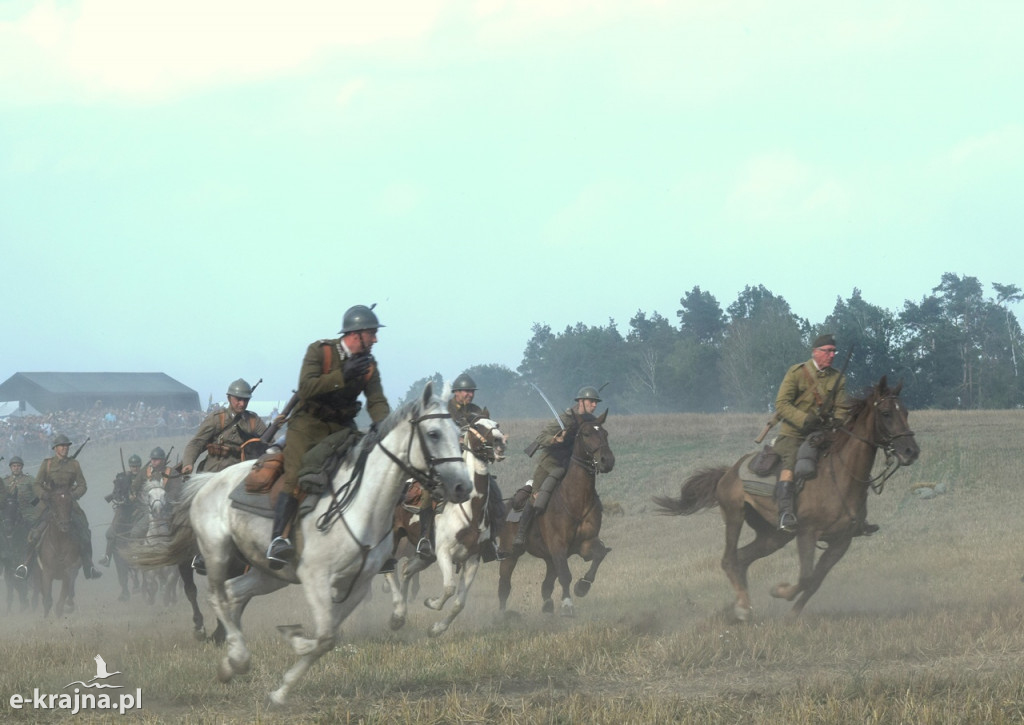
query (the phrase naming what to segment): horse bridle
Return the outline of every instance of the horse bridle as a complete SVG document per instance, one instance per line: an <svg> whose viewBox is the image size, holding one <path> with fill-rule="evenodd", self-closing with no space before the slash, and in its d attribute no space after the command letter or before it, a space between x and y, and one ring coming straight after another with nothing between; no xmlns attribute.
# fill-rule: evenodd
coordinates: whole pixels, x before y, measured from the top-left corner
<svg viewBox="0 0 1024 725"><path fill-rule="evenodd" d="M497 457L494 444L476 429L475 423L467 426L463 429L467 437L471 436L478 442L478 447L474 448L471 444L467 446L471 453L478 459L486 463L493 463L497 461ZM491 439L493 442L493 434Z"/></svg>
<svg viewBox="0 0 1024 725"><path fill-rule="evenodd" d="M578 456L574 452L571 457L571 460L582 466L589 474L595 477L601 472L598 469L598 458L596 454L603 449L607 447L607 442L602 442L596 449L587 449L586 440L584 437L581 444L584 449L584 453L591 458L587 460ZM581 435L578 430L577 436ZM583 425L590 423L584 423Z"/></svg>
<svg viewBox="0 0 1024 725"><path fill-rule="evenodd" d="M886 459L885 467L879 475L864 480L856 479L859 483L869 485L875 493L881 494L886 482L902 465L895 453L895 442L901 438L915 436L914 431L908 427L907 431L894 435L875 436L881 440L868 439L855 434L850 428L842 427L837 430L852 438L860 441L884 452ZM898 409L898 395L887 395L881 397L873 403L872 407L877 408L880 403L887 400L894 400ZM874 424L876 435L879 421L875 419Z"/></svg>

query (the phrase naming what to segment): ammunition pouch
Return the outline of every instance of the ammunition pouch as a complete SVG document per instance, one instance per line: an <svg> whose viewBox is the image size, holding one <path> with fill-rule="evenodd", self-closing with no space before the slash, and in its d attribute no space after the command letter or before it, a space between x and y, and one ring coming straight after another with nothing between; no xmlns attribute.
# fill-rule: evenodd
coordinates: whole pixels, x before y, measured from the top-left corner
<svg viewBox="0 0 1024 725"><path fill-rule="evenodd" d="M769 445L766 445L750 460L749 467L752 472L759 476L769 476L773 470L781 460L781 456Z"/></svg>
<svg viewBox="0 0 1024 725"><path fill-rule="evenodd" d="M532 480L516 491L512 498L511 503L513 510L518 511L522 511L532 495Z"/></svg>
<svg viewBox="0 0 1024 725"><path fill-rule="evenodd" d="M233 453L233 447L224 444L210 443L206 447L209 456L222 458L231 456Z"/></svg>

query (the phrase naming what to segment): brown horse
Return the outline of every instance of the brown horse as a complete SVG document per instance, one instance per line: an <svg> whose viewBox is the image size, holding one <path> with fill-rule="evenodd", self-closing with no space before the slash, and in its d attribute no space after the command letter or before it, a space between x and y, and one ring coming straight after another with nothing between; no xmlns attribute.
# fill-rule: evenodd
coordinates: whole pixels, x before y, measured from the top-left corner
<svg viewBox="0 0 1024 725"><path fill-rule="evenodd" d="M602 508L596 489L596 474L611 472L616 460L608 444L608 433L603 427L608 411L598 418L588 414L576 417L577 434L566 474L553 493L544 513L537 516L528 537L526 551L546 562L546 574L542 584L543 612L554 613L552 597L556 576L562 588L561 615L573 617L574 607L569 588L572 577L567 558L574 553L592 564L584 577L577 582L573 591L578 598L587 594L602 560L611 551L599 538L602 516ZM498 586L499 608L504 612L511 589L511 578L519 557L514 556L501 560ZM502 550L510 551L519 523L506 522L501 533Z"/></svg>
<svg viewBox="0 0 1024 725"><path fill-rule="evenodd" d="M843 423L830 434L832 443L819 462L817 476L805 482L797 502L798 529L796 535L800 566L799 581L794 585L779 583L771 590L772 596L793 602L792 614L798 615L832 568L844 555L866 517L866 501L869 488L881 493L885 481L900 467L912 464L920 451L908 422L908 411L898 397L902 384L890 389L884 377L861 398L853 399ZM731 467L722 466L698 471L683 484L680 498L657 497L653 500L668 514L686 515L719 505L726 525L726 543L721 565L737 594L733 614L739 622L748 620L751 610L746 574L750 564L784 547L795 535L777 529L778 512L774 497L747 493L739 473L749 454ZM755 531L755 539L741 548L737 548L744 521ZM872 478L872 468L879 449L886 455L886 469ZM820 541L828 545L815 564L815 551Z"/></svg>
<svg viewBox="0 0 1024 725"><path fill-rule="evenodd" d="M79 542L73 530L72 523L74 500L69 490L60 488L50 494L47 513L49 520L41 537L37 550L39 584L44 606L44 617L48 616L53 605L52 585L55 580L61 581L61 592L55 608L55 614L62 617L66 606L69 612L74 610L74 598L75 580L82 563Z"/></svg>

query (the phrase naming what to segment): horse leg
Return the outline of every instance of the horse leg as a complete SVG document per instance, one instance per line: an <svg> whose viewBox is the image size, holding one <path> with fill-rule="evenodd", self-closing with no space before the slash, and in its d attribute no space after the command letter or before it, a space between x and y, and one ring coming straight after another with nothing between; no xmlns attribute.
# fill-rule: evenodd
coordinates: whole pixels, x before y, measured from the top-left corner
<svg viewBox="0 0 1024 725"><path fill-rule="evenodd" d="M425 606L436 611L442 610L445 604L456 593L456 581L455 566L450 549L446 546L442 551L440 546L436 552L436 560L442 576L442 594L437 597L427 597L424 601Z"/></svg>
<svg viewBox="0 0 1024 725"><path fill-rule="evenodd" d="M542 598L542 613L554 613L554 606L552 598L555 580L558 576L558 571L551 556L544 559L546 566L545 578L542 582L541 590Z"/></svg>
<svg viewBox="0 0 1024 725"><path fill-rule="evenodd" d="M585 561L591 561L591 566L581 579L577 581L573 589L574 596L582 598L586 596L596 577L597 570L605 557L611 550L598 537L583 543L580 554Z"/></svg>
<svg viewBox="0 0 1024 725"><path fill-rule="evenodd" d="M832 544L821 554L811 576L804 584L802 593L790 612L795 616L799 615L810 598L818 589L831 568L843 557L852 542L852 538L846 538L845 540Z"/></svg>
<svg viewBox="0 0 1024 725"><path fill-rule="evenodd" d="M339 636L338 631L342 621L362 600L370 587L371 577L367 576L363 583L357 583L350 595L342 602L332 601L335 587L303 585L304 592L313 614L315 633L313 638L305 637L297 625L277 627L290 642L299 659L284 673L281 685L269 695L271 703L279 706L284 704L291 689L320 657L334 648Z"/></svg>
<svg viewBox="0 0 1024 725"><path fill-rule="evenodd" d="M384 575L392 591L393 612L389 624L392 630L400 629L406 622L410 582L416 574L429 564L416 556L405 560L400 567L396 567L396 572Z"/></svg>
<svg viewBox="0 0 1024 725"><path fill-rule="evenodd" d="M44 613L43 614L44 618L48 617L53 606L52 587L52 577L48 574L42 575L41 589L41 593L43 604Z"/></svg>
<svg viewBox="0 0 1024 725"><path fill-rule="evenodd" d="M511 579L519 557L508 557L501 560L499 566L498 596L499 604L499 612L503 614L506 610L507 601L511 590Z"/></svg>
<svg viewBox="0 0 1024 725"><path fill-rule="evenodd" d="M194 573L190 561L186 560L178 563L178 571L183 583L184 593L192 608L193 635L196 639L201 641L206 638L203 615L198 604L198 588L195 582Z"/></svg>
<svg viewBox="0 0 1024 725"><path fill-rule="evenodd" d="M797 537L797 542L799 561L799 572L797 584L792 585L787 582L782 582L774 586L771 591L772 597L781 598L791 602L806 587L813 575L815 567L815 549L818 539L809 533L800 533Z"/></svg>
<svg viewBox="0 0 1024 725"><path fill-rule="evenodd" d="M248 602L255 596L275 591L286 586L288 582L271 577L256 569L252 569L240 576L224 582L223 578L227 564L222 561L214 561L212 557L206 557L210 581L212 588L211 603L218 617L225 627L227 650L218 668L218 679L222 682L229 682L235 674L246 674L251 666L251 655L241 629L241 617Z"/></svg>
<svg viewBox="0 0 1024 725"><path fill-rule="evenodd" d="M434 624L428 632L429 636L436 637L446 632L454 620L464 608L468 596L468 592L474 580L480 565L480 559L479 555L473 555L463 563L462 569L457 579L458 585L453 602L446 617Z"/></svg>

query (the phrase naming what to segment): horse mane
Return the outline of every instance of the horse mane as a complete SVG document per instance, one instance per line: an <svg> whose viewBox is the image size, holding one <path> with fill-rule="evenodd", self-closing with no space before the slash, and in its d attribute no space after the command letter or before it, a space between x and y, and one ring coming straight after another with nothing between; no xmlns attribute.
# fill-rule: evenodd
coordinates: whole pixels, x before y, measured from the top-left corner
<svg viewBox="0 0 1024 725"><path fill-rule="evenodd" d="M420 412L422 401L420 396L416 396L398 408L377 424L371 426L367 432L361 437L357 444L351 447L344 456L343 463L355 463L364 450L369 450L409 417L414 417ZM431 400L438 400L436 395Z"/></svg>

